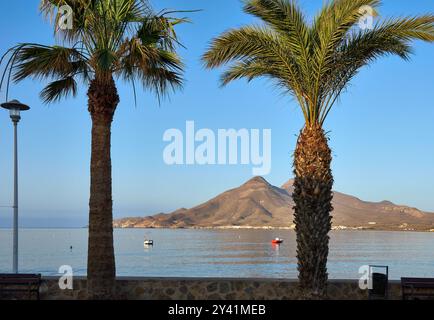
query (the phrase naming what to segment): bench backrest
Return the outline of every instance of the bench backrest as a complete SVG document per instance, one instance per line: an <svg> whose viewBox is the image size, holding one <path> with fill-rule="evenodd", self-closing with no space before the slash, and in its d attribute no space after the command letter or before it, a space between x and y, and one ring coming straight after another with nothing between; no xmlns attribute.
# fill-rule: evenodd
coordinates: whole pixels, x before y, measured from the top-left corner
<svg viewBox="0 0 434 320"><path fill-rule="evenodd" d="M418 286L425 286L423 287L429 286L433 286L434 288L434 278L401 278L401 282L403 286L409 286L409 285L417 287Z"/></svg>
<svg viewBox="0 0 434 320"><path fill-rule="evenodd" d="M0 273L0 278L39 278L42 276L39 274L25 274L21 273L17 274L8 273L4 274Z"/></svg>
<svg viewBox="0 0 434 320"><path fill-rule="evenodd" d="M34 298L39 300L40 296L39 293L41 282L41 274L0 274L0 300L15 300L30 299Z"/></svg>
<svg viewBox="0 0 434 320"><path fill-rule="evenodd" d="M39 274L0 274L0 284L39 284L41 281L41 275Z"/></svg>

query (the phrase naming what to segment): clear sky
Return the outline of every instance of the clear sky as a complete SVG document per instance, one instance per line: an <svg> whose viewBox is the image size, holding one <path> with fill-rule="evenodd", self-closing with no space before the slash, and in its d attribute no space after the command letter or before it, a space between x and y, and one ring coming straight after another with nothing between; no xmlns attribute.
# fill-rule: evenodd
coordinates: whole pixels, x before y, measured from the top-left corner
<svg viewBox="0 0 434 320"><path fill-rule="evenodd" d="M185 76L187 80L184 90L172 95L159 106L156 98L148 92L139 92L139 103L135 108L131 86L118 81L121 100L114 122L112 147L114 207L116 217L168 212L178 208L194 206L230 188L240 185L252 176L251 166L167 166L163 160L163 133L170 128L184 129L186 120L194 120L197 128L245 128L272 129L272 172L265 177L271 184L280 185L292 177L292 153L295 147L296 137L303 124L300 109L290 97L284 97L264 79L248 83L242 80L220 89L218 81L221 70L209 71L204 69L199 59L211 38L228 29L257 21L241 12L241 2L237 0L152 0L153 8L200 9L204 11L189 14L193 22L179 27L178 33L187 49L180 50L187 67ZM331 113L326 124L334 157L333 166L335 189L369 201L389 200L434 212L434 46L418 42L415 46L415 54L409 63L393 57L383 59L362 71ZM20 126L20 198L22 226L82 226L86 224L89 191L90 121L86 105L86 89L82 87L78 97L48 106L42 104L38 94L43 84L29 80L11 88L11 97L31 105L32 110L24 114ZM22 1L0 1L0 53L19 42L53 43L51 26L38 12L38 0L26 0L24 6ZM9 205L12 200L12 123L4 110L0 115L0 206ZM385 0L380 12L382 16L399 16L424 13L434 13L434 2L430 0ZM321 5L323 0L299 0L310 18ZM0 207L0 227L10 226L12 211ZM3 91L0 100L5 100Z"/></svg>

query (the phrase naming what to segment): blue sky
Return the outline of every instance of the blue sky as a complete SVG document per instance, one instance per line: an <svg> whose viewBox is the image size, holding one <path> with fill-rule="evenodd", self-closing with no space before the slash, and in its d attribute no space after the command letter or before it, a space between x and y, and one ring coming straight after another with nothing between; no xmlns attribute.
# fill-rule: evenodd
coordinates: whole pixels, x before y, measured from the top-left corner
<svg viewBox="0 0 434 320"><path fill-rule="evenodd" d="M153 8L200 9L204 11L189 14L193 22L179 27L178 33L187 49L179 50L186 64L186 84L183 90L172 95L159 106L156 98L148 92L139 91L139 103L135 108L131 86L118 81L121 99L114 123L112 144L114 209L115 217L167 212L182 207L190 207L208 199L229 188L236 187L252 177L251 166L167 166L163 160L163 150L167 144L162 139L164 131L171 128L184 129L186 120L194 120L197 128L245 128L272 129L272 171L265 178L274 185L281 185L292 176L292 153L295 147L296 136L303 124L300 109L290 97L284 97L264 79L248 83L242 80L223 88L219 87L218 81L221 70L205 71L199 59L211 38L228 29L257 21L241 12L241 2L237 0L206 1L202 0L152 0ZM391 200L396 203L414 206L424 210L434 211L434 81L434 46L418 42L415 46L415 54L409 63L394 57L382 59L360 73L330 115L326 124L334 157L333 168L335 179L335 189L371 201ZM20 198L22 226L81 226L86 224L89 189L90 121L86 106L86 88L80 89L79 97L48 106L42 104L38 93L44 84L29 80L12 87L11 98L16 98L30 105L32 110L24 114L20 126ZM35 42L53 45L51 26L38 12L38 0L28 0L25 5L16 1L0 1L0 53L19 42ZM3 110L0 114L0 206L9 205L12 199L12 126L7 113ZM380 12L382 16L399 16L434 12L434 1L385 0ZM322 4L322 0L300 0L310 18ZM11 221L11 210L0 207L0 227L8 226ZM5 99L2 91L0 99Z"/></svg>

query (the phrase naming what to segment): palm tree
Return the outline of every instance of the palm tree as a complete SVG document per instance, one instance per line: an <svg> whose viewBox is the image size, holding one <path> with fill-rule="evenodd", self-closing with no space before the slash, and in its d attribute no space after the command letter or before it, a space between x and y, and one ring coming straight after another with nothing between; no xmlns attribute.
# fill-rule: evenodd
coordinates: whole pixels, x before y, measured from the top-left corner
<svg viewBox="0 0 434 320"><path fill-rule="evenodd" d="M48 46L39 44L28 43L18 45L7 52L8 60L3 77L4 83L11 76L17 82L30 77L38 79L50 79L50 82L41 93L41 98L47 103L54 102L64 97L76 95L79 80L88 86L88 109L92 122L92 144L91 148L88 259L88 290L90 299L104 299L113 297L113 290L115 286L115 260L113 242L111 153L111 126L119 100L115 78L119 78L131 82L134 89L137 81L146 88L152 90L160 97L182 85L183 64L176 52L178 41L173 26L187 20L168 17L171 12L165 11L155 14L145 0L41 0L41 10L53 18L55 34L61 41L63 45ZM63 13L58 10L62 5L69 5L73 12L73 29L59 28Z"/></svg>
<svg viewBox="0 0 434 320"><path fill-rule="evenodd" d="M294 219L296 226L299 281L302 296L306 298L325 297L328 277L326 266L327 262L329 238L328 234L331 229L332 193L333 178L330 166L332 159L327 136L323 129L324 122L336 101L352 79L362 67L383 56L396 55L407 61L411 55L411 40L434 41L434 14L378 21L369 29L358 28L358 23L364 16L364 6L370 6L375 15L381 0L340 0L328 1L311 23L307 22L303 13L295 1L287 0L245 0L244 11L262 20L262 25L247 26L229 30L213 40L203 59L207 68L215 68L225 64L230 64L228 70L222 74L221 83L225 85L236 79L245 78L249 81L259 77L268 78L287 93L296 98L304 117L305 123L298 138L293 164L295 177L293 197L295 204L295 214Z"/></svg>

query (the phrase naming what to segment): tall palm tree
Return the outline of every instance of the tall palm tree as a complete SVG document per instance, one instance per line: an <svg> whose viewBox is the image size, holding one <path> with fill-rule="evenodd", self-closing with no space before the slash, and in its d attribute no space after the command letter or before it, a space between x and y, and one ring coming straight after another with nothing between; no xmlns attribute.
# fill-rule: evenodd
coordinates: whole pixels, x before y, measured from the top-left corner
<svg viewBox="0 0 434 320"><path fill-rule="evenodd" d="M119 78L131 82L135 89L135 81L154 91L159 97L182 85L183 64L176 52L178 41L174 29L175 25L186 20L168 17L169 11L154 13L146 0L42 0L41 6L42 11L53 18L55 34L61 41L62 45L49 46L31 43L21 44L9 50L7 54L9 58L3 76L4 83L12 74L12 79L18 82L29 77L51 80L41 93L41 97L46 103L54 102L64 97L76 95L79 81L88 86L88 109L92 122L92 144L91 149L88 256L88 285L89 297L93 299L112 298L115 281L115 259L113 243L111 152L111 126L119 100L115 79ZM59 10L63 5L69 5L73 12L73 29L61 29L62 14Z"/></svg>
<svg viewBox="0 0 434 320"><path fill-rule="evenodd" d="M255 78L262 77L268 78L287 93L295 97L303 114L305 123L298 138L293 164L295 177L293 198L295 203L295 219L297 238L297 253L300 290L305 298L325 297L328 276L326 266L327 262L329 238L328 234L331 229L332 193L333 178L330 166L332 157L323 125L331 109L351 80L361 68L383 56L396 55L407 61L411 55L411 40L434 41L434 14L378 21L369 29L358 28L358 24L364 16L366 6L370 6L375 16L381 0L340 0L328 1L309 24L296 1L286 0L245 0L244 11L262 20L262 24L228 30L214 40L203 57L206 67L215 68L225 64L230 64L229 69L222 75L221 82L225 85L236 79L245 78L249 81Z"/></svg>

